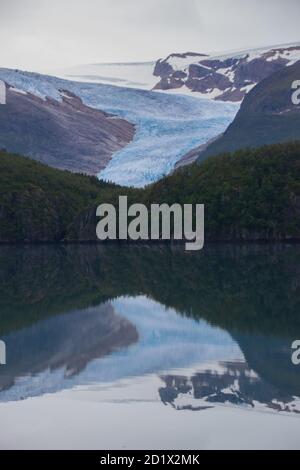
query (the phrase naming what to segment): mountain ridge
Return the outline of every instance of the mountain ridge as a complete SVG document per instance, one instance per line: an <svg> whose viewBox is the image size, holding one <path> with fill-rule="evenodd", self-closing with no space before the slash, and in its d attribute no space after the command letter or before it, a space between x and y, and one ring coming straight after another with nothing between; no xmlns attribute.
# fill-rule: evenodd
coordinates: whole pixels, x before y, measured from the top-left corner
<svg viewBox="0 0 300 470"><path fill-rule="evenodd" d="M170 53L165 58L161 58L155 61L107 62L73 66L57 72L58 76L75 79L81 81L87 81L110 84L117 84L121 86L185 94L190 94L215 100L241 102L248 91L260 81L270 74L300 58L300 42L255 47L241 50L224 51L213 53L191 51Z"/></svg>
<svg viewBox="0 0 300 470"><path fill-rule="evenodd" d="M195 54L170 54L167 58L158 60L156 64L154 74L161 79L153 88L159 90L176 90L180 92L187 92L196 93L216 100L241 102L246 95L255 85L268 76L286 66L290 66L300 59L300 42L290 44L265 47L215 55Z"/></svg>
<svg viewBox="0 0 300 470"><path fill-rule="evenodd" d="M206 147L203 151L199 153L198 162L199 162L210 156L216 155L220 153L236 151L245 148L255 148L264 145L280 143L299 139L300 135L300 106L293 104L292 99L293 92L292 85L295 81L299 80L300 74L300 60L293 65L282 69L266 78L250 91L245 98L235 118L224 133L217 139Z"/></svg>

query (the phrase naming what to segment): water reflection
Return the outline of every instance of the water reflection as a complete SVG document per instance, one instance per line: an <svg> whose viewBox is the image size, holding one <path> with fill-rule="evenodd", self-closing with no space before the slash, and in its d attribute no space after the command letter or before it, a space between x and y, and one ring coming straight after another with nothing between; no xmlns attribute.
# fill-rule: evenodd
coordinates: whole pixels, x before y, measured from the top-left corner
<svg viewBox="0 0 300 470"><path fill-rule="evenodd" d="M172 309L167 309L162 305L143 296L133 298L122 298L91 308L42 320L21 330L14 331L3 337L9 349L7 365L0 377L0 400L23 399L32 396L38 396L44 393L55 392L80 385L114 382L128 378L137 377L198 363L204 363L210 360L220 360L223 356L234 358L243 356L229 334L222 330L209 326L206 322L183 317ZM28 376L34 376L33 380L28 380Z"/></svg>
<svg viewBox="0 0 300 470"><path fill-rule="evenodd" d="M78 311L53 317L36 323L26 328L12 332L4 337L8 352L8 358L7 365L0 376L0 390L6 390L13 387L18 388L17 383L19 378L19 389L21 382L20 378L29 375L37 375L48 370L50 374L56 370L62 370L62 381L61 388L63 388L63 381L81 373L91 361L108 355L121 348L125 348L138 341L138 334L136 328L129 321L115 314L111 304L106 303L96 308L88 308L83 311ZM46 391L52 391L46 383L41 381L39 390L27 390L26 395L40 394ZM14 398L24 398L25 394L18 396L16 390L13 394ZM10 394L5 394L10 398Z"/></svg>
<svg viewBox="0 0 300 470"><path fill-rule="evenodd" d="M60 247L2 247L0 251L0 336L7 344L7 365L0 368L0 401L11 401L90 384L115 383L121 380L155 374L163 381L158 391L161 402L179 410L202 410L218 405L227 405L272 411L299 412L300 372L291 362L291 342L300 336L299 302L300 298L300 247L270 247L264 246L242 247L213 247L196 254L184 253L181 247L74 246Z"/></svg>
<svg viewBox="0 0 300 470"><path fill-rule="evenodd" d="M201 371L197 371L192 377L176 375L166 375L161 377L165 386L159 389L160 398L164 404L169 404L177 410L191 410L196 411L208 409L216 405L226 405L241 406L245 408L261 411L278 411L300 414L300 401L299 397L288 394L284 389L278 388L258 375L255 371L250 369L246 362L236 361L234 362L222 362L211 366Z"/></svg>

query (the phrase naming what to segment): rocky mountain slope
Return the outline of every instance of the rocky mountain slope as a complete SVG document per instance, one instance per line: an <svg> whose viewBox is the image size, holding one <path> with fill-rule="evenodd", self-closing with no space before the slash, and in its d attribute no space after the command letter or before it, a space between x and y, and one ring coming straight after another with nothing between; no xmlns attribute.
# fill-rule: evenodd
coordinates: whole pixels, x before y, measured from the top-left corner
<svg viewBox="0 0 300 470"><path fill-rule="evenodd" d="M258 83L273 73L286 66L290 66L300 59L300 43L278 46L232 53L218 56L210 56L203 54L190 53L180 54L171 54L167 58L158 60L155 66L154 75L158 77L160 81L153 87L157 90L176 90L182 93L193 92L216 100L240 102L251 89Z"/></svg>
<svg viewBox="0 0 300 470"><path fill-rule="evenodd" d="M292 99L294 91L292 88L293 83L300 79L300 61L289 67L284 68L268 77L260 83L246 96L236 117L222 136L214 141L203 150L198 153L198 160L201 161L209 156L215 155L219 153L230 152L248 147L253 148L275 143L285 142L300 139L300 105L293 104Z"/></svg>
<svg viewBox="0 0 300 470"><path fill-rule="evenodd" d="M113 153L119 150L133 139L135 129L133 124L109 114L92 108L83 104L81 99L71 92L60 90L60 100L55 100L48 97L44 99L32 93L7 85L6 90L6 104L0 106L0 147L9 151L25 155L57 168L90 174L96 174L106 167Z"/></svg>

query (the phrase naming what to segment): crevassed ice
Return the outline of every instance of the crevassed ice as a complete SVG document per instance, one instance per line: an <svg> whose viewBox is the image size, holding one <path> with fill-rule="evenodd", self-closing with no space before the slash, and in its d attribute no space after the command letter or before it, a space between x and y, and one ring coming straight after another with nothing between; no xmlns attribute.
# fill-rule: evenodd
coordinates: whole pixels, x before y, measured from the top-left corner
<svg viewBox="0 0 300 470"><path fill-rule="evenodd" d="M18 89L35 95L43 99L50 98L61 101L62 97L60 90L68 90L79 96L86 105L111 113L124 118L136 125L136 133L132 142L114 155L106 168L99 174L99 178L128 186L142 187L157 180L171 171L178 160L187 152L223 132L234 118L238 110L237 104L217 102L186 96L128 88L123 88L109 85L75 82L48 76L5 69L0 69L0 78Z"/></svg>

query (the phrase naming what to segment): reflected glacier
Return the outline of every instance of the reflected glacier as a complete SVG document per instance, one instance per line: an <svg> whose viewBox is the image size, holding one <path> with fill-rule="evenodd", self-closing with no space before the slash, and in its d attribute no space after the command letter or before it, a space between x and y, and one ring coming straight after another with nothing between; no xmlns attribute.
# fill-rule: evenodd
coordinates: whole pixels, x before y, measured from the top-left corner
<svg viewBox="0 0 300 470"><path fill-rule="evenodd" d="M174 310L144 296L133 298L122 297L100 306L43 320L33 325L5 336L10 357L5 373L0 375L0 401L18 400L83 385L118 381L127 378L137 377L190 366L197 363L220 360L225 357L232 360L243 359L241 351L228 333L218 328L210 326L204 321L183 317Z"/></svg>

